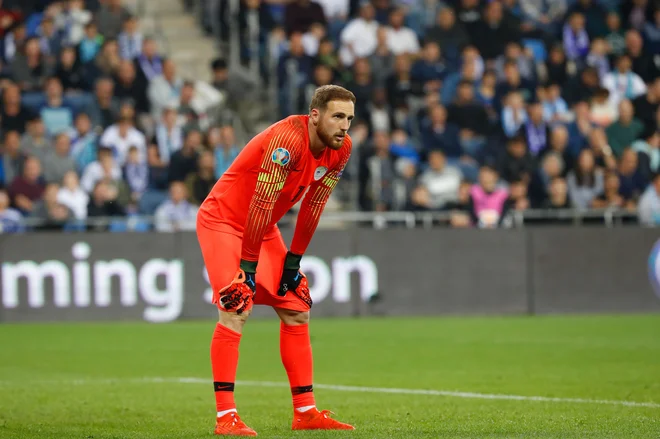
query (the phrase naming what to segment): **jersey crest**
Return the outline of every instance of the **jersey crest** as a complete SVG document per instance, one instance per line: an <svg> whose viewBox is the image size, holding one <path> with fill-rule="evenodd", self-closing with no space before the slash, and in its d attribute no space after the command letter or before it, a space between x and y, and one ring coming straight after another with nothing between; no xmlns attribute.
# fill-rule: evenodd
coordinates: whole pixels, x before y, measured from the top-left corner
<svg viewBox="0 0 660 439"><path fill-rule="evenodd" d="M315 181L317 181L321 179L326 173L328 169L327 167L323 166L319 166L315 171L313 177Z"/></svg>
<svg viewBox="0 0 660 439"><path fill-rule="evenodd" d="M290 159L290 154L288 150L284 148L278 148L274 150L271 158L273 162L279 165L284 166L289 163Z"/></svg>

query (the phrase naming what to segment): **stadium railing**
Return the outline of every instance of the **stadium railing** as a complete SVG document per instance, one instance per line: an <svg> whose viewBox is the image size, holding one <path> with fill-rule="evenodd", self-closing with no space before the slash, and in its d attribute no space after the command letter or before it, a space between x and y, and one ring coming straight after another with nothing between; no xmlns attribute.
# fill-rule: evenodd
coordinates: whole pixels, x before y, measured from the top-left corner
<svg viewBox="0 0 660 439"><path fill-rule="evenodd" d="M382 229L391 227L420 228L449 227L453 212L414 212L410 211L390 212L333 211L323 213L319 227L327 229L346 229L359 227L366 228ZM511 214L506 222L506 227L511 228L546 225L583 226L593 225L608 227L616 227L638 225L637 213L613 209L581 210L571 209L551 210L533 209L524 211L516 211ZM12 230L20 232L54 231L75 232L98 231L123 232L143 232L157 230L155 226L155 217L132 215L127 217L100 217L61 222L38 218L25 218L19 227L13 229L5 227L5 231ZM295 226L295 215L287 215L277 224L284 229Z"/></svg>

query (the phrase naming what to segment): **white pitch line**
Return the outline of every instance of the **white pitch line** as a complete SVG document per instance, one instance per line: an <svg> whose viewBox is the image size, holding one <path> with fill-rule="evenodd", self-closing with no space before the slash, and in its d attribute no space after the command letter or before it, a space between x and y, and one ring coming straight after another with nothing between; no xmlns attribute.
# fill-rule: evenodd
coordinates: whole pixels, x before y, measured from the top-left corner
<svg viewBox="0 0 660 439"><path fill-rule="evenodd" d="M497 400L529 401L538 402L567 403L609 405L651 408L660 408L660 403L652 402L642 402L618 400L605 400L599 399L554 397L480 393L425 389L387 388L377 387L314 384L314 388L342 392L393 394L439 396L458 398ZM78 385L95 384L141 383L211 384L211 380L194 377L145 377L132 379L75 379L67 382ZM239 381L235 385L254 387L271 387L288 388L289 384L285 382L261 381ZM68 381L48 381L61 383ZM12 383L9 381L5 381L0 384Z"/></svg>

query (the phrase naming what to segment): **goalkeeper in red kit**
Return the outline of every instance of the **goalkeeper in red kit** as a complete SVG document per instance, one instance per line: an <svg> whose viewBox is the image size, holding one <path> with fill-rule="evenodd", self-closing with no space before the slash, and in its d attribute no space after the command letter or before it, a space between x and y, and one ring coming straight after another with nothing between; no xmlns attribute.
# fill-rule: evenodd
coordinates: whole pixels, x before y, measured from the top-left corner
<svg viewBox="0 0 660 439"><path fill-rule="evenodd" d="M320 411L316 408L313 390L313 363L308 324L312 303L306 277L300 270L300 261L310 242L327 201L342 174L351 153L352 143L347 133L354 115L355 95L340 86L329 85L317 88L311 101L309 115L290 116L272 125L249 142L214 187L200 208L197 221L197 235L219 312L219 319L211 342L211 359L217 411L215 434L222 435L257 436L240 418L234 402L234 388L242 329L254 304L272 306L280 318L280 345L281 359L289 379L294 409L292 426L293 430L354 430L352 426L331 418L328 410ZM275 223L303 197L290 249L286 245Z"/></svg>

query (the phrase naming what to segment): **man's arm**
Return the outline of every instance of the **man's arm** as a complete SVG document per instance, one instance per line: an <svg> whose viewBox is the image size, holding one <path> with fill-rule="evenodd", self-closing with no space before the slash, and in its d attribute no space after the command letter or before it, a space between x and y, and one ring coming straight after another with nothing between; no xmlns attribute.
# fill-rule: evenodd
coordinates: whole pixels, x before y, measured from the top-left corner
<svg viewBox="0 0 660 439"><path fill-rule="evenodd" d="M263 237L271 222L272 211L293 165L297 160L305 144L301 132L286 127L277 128L264 148L254 194L250 203L243 234L241 261L241 269L252 273L256 272L256 268Z"/></svg>
<svg viewBox="0 0 660 439"><path fill-rule="evenodd" d="M349 137L347 142L340 152L341 156L337 165L332 169L321 179L311 185L302 203L298 217L290 250L295 255L302 256L305 252L318 225L321 215L330 196L341 176L350 156L352 148L352 141Z"/></svg>

